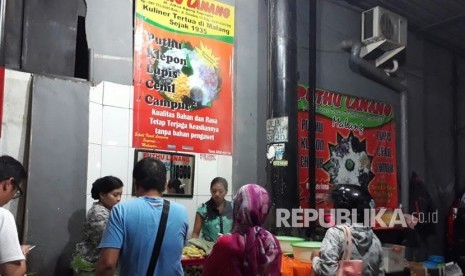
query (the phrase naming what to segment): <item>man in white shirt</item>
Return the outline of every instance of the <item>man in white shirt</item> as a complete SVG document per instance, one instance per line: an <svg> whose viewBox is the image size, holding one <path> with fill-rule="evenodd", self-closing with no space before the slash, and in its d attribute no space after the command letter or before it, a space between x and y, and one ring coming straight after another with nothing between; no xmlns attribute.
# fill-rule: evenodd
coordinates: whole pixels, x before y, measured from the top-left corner
<svg viewBox="0 0 465 276"><path fill-rule="evenodd" d="M0 275L5 276L23 276L26 272L26 267L25 256L19 242L15 220L11 212L3 207L0 207ZM13 199L20 197L23 192L21 185L24 185L27 176L24 168L19 161L9 156L0 156L0 206L3 206Z"/></svg>

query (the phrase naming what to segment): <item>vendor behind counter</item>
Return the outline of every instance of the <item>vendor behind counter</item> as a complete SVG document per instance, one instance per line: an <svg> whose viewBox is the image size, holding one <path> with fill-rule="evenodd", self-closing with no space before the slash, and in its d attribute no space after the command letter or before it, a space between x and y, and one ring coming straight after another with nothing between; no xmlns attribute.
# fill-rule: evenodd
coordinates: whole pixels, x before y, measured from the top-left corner
<svg viewBox="0 0 465 276"><path fill-rule="evenodd" d="M212 242L216 242L219 236L231 232L233 220L232 219L232 215L233 211L231 202L225 199L225 197L228 191L228 182L223 177L217 177L212 180L210 187L211 198L206 202L201 204L197 210L192 237L193 238L201 238Z"/></svg>

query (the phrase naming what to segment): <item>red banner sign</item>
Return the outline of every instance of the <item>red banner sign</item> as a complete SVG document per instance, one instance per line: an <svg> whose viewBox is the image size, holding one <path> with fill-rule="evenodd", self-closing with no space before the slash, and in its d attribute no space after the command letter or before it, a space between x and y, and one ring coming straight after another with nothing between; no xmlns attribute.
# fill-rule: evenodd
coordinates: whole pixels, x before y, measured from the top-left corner
<svg viewBox="0 0 465 276"><path fill-rule="evenodd" d="M134 70L134 105L133 128L133 147L228 155L232 155L232 94L231 90L234 19L234 7L217 2L212 2L214 11L198 5L194 5L192 1L138 0L136 4L135 37Z"/></svg>
<svg viewBox="0 0 465 276"><path fill-rule="evenodd" d="M316 118L315 133L315 195L317 208L326 208L331 206L326 200L328 192L337 184L354 184L367 188L374 199L377 207L397 208L398 204L395 131L394 112L390 104L317 89L315 97ZM299 173L301 197L300 205L304 208L308 207L309 199L308 185L309 147L308 131L309 127L308 114L308 92L306 87L300 85L298 94L299 98Z"/></svg>

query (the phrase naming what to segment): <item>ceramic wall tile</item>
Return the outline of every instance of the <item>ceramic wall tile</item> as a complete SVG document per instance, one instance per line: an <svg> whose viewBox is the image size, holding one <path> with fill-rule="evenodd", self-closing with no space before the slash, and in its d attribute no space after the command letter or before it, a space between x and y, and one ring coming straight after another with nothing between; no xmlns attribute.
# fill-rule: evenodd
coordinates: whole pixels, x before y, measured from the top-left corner
<svg viewBox="0 0 465 276"><path fill-rule="evenodd" d="M210 201L211 195L198 195L197 198L197 205L196 209L203 203L207 202L209 199Z"/></svg>
<svg viewBox="0 0 465 276"><path fill-rule="evenodd" d="M181 204L186 207L188 217L189 221L189 227L188 236L190 237L192 232L195 220L196 211L197 207L197 197L194 196L193 198L176 198L176 202Z"/></svg>
<svg viewBox="0 0 465 276"><path fill-rule="evenodd" d="M87 179L87 194L90 194L92 186L92 183L97 179L101 177L102 154L102 147L101 145L93 144L89 144L88 153L88 158Z"/></svg>
<svg viewBox="0 0 465 276"><path fill-rule="evenodd" d="M197 189L197 195L210 195L210 184L213 179L218 176L218 155L208 155L208 156L200 154L198 159L196 157L195 174L195 186L197 186L196 191Z"/></svg>
<svg viewBox="0 0 465 276"><path fill-rule="evenodd" d="M177 202L177 198L173 197L165 197L163 198L171 202Z"/></svg>
<svg viewBox="0 0 465 276"><path fill-rule="evenodd" d="M90 102L89 105L89 143L100 144L102 144L102 133L103 113L103 106L100 104L92 102Z"/></svg>
<svg viewBox="0 0 465 276"><path fill-rule="evenodd" d="M102 164L101 175L104 176L111 175L120 178L126 186L127 180L128 172L128 149L123 147L107 146L103 145L102 148Z"/></svg>
<svg viewBox="0 0 465 276"><path fill-rule="evenodd" d="M132 199L129 195L123 194L121 200L121 202L127 201L131 199Z"/></svg>
<svg viewBox="0 0 465 276"><path fill-rule="evenodd" d="M137 199L137 197L127 194L125 195L123 195L123 197L125 201L129 201L132 200Z"/></svg>
<svg viewBox="0 0 465 276"><path fill-rule="evenodd" d="M217 155L218 161L218 176L220 176L224 178L228 181L229 186L228 191L228 195L231 195L233 191L232 190L232 156L221 155Z"/></svg>
<svg viewBox="0 0 465 276"><path fill-rule="evenodd" d="M98 103L98 104L102 105L103 103L103 92L104 84L105 83L101 82L94 86L91 86L89 93L89 98L90 102Z"/></svg>
<svg viewBox="0 0 465 276"><path fill-rule="evenodd" d="M131 109L130 108L129 113L128 136L128 146L131 147L132 147L133 139L133 110Z"/></svg>
<svg viewBox="0 0 465 276"><path fill-rule="evenodd" d="M85 211L87 215L87 211L91 208L93 204L96 200L92 198L91 194L87 194L86 197L86 207Z"/></svg>
<svg viewBox="0 0 465 276"><path fill-rule="evenodd" d="M126 195L127 200L132 200L137 199L137 197L133 195L127 194L129 195Z"/></svg>
<svg viewBox="0 0 465 276"><path fill-rule="evenodd" d="M130 86L118 84L110 82L104 82L103 100L103 104L107 106L111 106L124 108L129 109L130 103Z"/></svg>
<svg viewBox="0 0 465 276"><path fill-rule="evenodd" d="M29 109L28 107L31 100L31 74L5 69L5 77L3 81L4 85L3 91L3 115L1 125L2 130L1 135L2 145L1 150L2 154L9 155L19 160L25 160L26 145L28 145L27 136L28 138L28 126L27 119L29 116Z"/></svg>
<svg viewBox="0 0 465 276"><path fill-rule="evenodd" d="M128 148L128 160L127 179L127 183L125 183L125 194L131 195L132 193L133 183L133 179L132 174L134 166L134 148Z"/></svg>
<svg viewBox="0 0 465 276"><path fill-rule="evenodd" d="M103 106L103 125L102 144L105 145L127 147L130 145L128 140L129 134L129 109L107 106Z"/></svg>
<svg viewBox="0 0 465 276"><path fill-rule="evenodd" d="M134 86L130 86L129 95L129 108L132 109L133 109L134 101Z"/></svg>

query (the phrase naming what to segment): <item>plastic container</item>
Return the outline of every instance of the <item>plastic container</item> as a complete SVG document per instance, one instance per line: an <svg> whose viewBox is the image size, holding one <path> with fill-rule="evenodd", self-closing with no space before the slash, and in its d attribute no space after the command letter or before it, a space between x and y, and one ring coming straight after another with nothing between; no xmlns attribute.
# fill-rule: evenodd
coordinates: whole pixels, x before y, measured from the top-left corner
<svg viewBox="0 0 465 276"><path fill-rule="evenodd" d="M432 268L436 268L438 267L438 263L431 261L425 261L424 263L423 261L423 266L428 269Z"/></svg>
<svg viewBox="0 0 465 276"><path fill-rule="evenodd" d="M405 246L392 244L384 244L383 247L383 253L384 269L386 273L397 272L399 272L404 271L405 265Z"/></svg>
<svg viewBox="0 0 465 276"><path fill-rule="evenodd" d="M445 259L444 260L444 256L435 255L431 255L428 257L428 261L434 262L438 264L444 263Z"/></svg>
<svg viewBox="0 0 465 276"><path fill-rule="evenodd" d="M313 241L307 241L303 242L296 242L291 244L293 252L294 259L307 263L311 263L312 252L319 250L321 246L321 242Z"/></svg>
<svg viewBox="0 0 465 276"><path fill-rule="evenodd" d="M294 252L292 250L291 243L296 242L300 242L305 241L305 239L300 237L286 236L276 236L276 237L280 244L281 249L283 253L290 253Z"/></svg>

